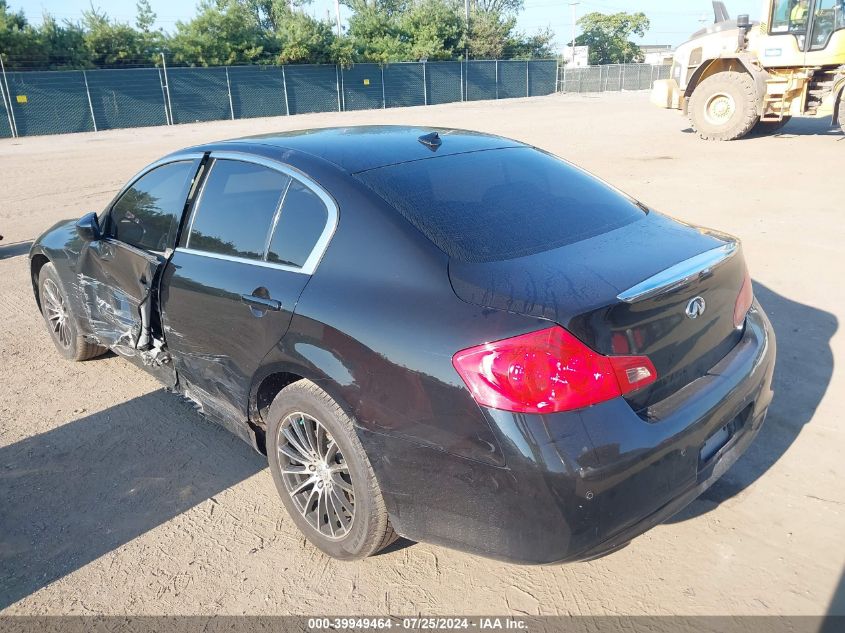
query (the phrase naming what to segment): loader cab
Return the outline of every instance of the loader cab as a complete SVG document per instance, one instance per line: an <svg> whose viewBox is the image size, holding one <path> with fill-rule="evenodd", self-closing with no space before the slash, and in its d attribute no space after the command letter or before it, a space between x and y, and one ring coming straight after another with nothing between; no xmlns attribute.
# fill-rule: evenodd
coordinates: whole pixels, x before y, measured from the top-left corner
<svg viewBox="0 0 845 633"><path fill-rule="evenodd" d="M767 0L764 8L760 36L755 43L757 54L765 67L790 67L839 65L845 63L845 0Z"/></svg>

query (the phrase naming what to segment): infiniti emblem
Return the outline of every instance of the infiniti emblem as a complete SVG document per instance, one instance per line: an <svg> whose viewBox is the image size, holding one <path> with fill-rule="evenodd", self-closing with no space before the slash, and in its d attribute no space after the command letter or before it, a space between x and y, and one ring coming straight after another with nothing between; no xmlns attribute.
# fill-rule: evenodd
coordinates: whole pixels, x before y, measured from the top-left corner
<svg viewBox="0 0 845 633"><path fill-rule="evenodd" d="M703 314L706 309L706 303L702 296L696 296L688 302L685 311L686 316L691 319L695 319Z"/></svg>

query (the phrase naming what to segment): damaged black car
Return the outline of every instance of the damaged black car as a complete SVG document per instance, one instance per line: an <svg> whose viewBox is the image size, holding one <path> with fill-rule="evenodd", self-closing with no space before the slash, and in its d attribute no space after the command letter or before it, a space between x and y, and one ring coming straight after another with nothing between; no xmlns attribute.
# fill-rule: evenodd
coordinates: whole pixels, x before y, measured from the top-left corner
<svg viewBox="0 0 845 633"><path fill-rule="evenodd" d="M33 290L55 346L66 360L87 360L111 350L148 371L267 456L272 476L290 517L314 545L336 558L353 559L375 554L400 535L509 561L543 563L590 559L613 551L683 508L724 473L760 431L771 397L776 342L769 321L756 300L739 241L724 234L680 223L639 203L563 160L521 142L462 130L380 126L309 130L213 143L173 153L135 175L103 211L58 224L39 237L29 253Z"/></svg>

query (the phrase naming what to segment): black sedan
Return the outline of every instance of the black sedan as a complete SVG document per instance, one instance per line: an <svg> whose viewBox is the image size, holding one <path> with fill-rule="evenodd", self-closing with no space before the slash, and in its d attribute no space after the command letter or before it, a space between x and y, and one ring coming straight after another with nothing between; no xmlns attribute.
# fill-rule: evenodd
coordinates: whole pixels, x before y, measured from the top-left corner
<svg viewBox="0 0 845 633"><path fill-rule="evenodd" d="M29 256L35 297L60 355L71 360L90 359L110 349L147 370L267 456L272 476L292 520L316 546L336 558L361 558L381 550L399 535L511 561L538 563L589 559L612 551L684 507L718 478L743 453L760 429L772 396L775 341L768 319L755 300L740 245L734 237L672 221L547 152L504 138L460 130L401 127L352 127L270 135L209 144L173 153L137 174L103 212L55 225L36 241Z"/></svg>

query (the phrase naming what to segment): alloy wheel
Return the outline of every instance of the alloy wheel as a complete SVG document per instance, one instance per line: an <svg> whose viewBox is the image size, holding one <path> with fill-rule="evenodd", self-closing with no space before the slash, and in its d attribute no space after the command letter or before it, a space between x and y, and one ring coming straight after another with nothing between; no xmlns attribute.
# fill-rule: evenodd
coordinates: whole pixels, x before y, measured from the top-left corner
<svg viewBox="0 0 845 633"><path fill-rule="evenodd" d="M45 310L49 326L63 347L69 347L71 342L71 335L69 321L69 314L64 297L57 285L52 279L47 279L44 284Z"/></svg>
<svg viewBox="0 0 845 633"><path fill-rule="evenodd" d="M294 504L306 521L324 537L334 540L340 540L348 534L354 521L355 507L353 486L348 466L337 443L327 429L316 418L301 412L295 412L285 417L279 427L278 446L278 459L284 485Z"/></svg>

